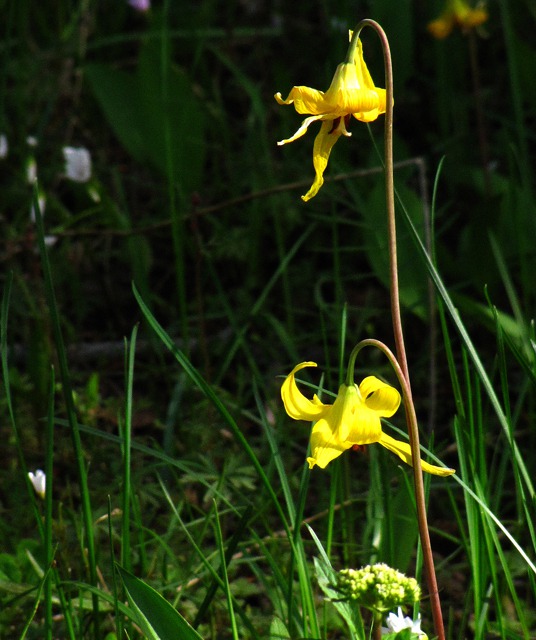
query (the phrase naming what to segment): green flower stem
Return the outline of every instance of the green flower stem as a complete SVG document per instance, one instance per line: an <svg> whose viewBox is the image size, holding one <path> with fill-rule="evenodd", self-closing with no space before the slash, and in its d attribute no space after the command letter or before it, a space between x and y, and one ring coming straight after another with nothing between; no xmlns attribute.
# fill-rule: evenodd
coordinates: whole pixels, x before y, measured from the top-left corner
<svg viewBox="0 0 536 640"><path fill-rule="evenodd" d="M360 33L363 27L365 21L361 21L353 32L347 52L345 60L345 64L352 64L354 60L354 57L357 46L357 41L358 43Z"/></svg>
<svg viewBox="0 0 536 640"><path fill-rule="evenodd" d="M382 636L382 618L381 614L376 613L374 614L373 627L373 640L381 640Z"/></svg>
<svg viewBox="0 0 536 640"><path fill-rule="evenodd" d="M445 635L438 589L427 522L423 474L420 459L418 426L413 402L402 327L398 280L395 207L394 179L393 174L393 80L391 54L387 37L381 26L373 20L365 19L360 22L354 31L348 54L353 56L359 34L363 27L368 26L374 29L381 41L384 57L386 100L384 144L384 155L386 202L388 225L390 265L390 287L392 319L397 358L379 341L363 341L367 344L373 344L393 357L389 358L397 374L404 393L404 403L410 443L413 458L414 482L419 531L423 550L423 558L435 630L439 640L445 640Z"/></svg>

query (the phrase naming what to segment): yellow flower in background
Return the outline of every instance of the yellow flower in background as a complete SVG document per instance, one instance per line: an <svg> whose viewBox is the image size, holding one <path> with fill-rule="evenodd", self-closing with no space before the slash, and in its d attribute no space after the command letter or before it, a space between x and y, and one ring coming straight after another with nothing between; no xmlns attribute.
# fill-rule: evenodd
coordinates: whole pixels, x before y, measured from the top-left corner
<svg viewBox="0 0 536 640"><path fill-rule="evenodd" d="M317 465L323 469L334 459L353 446L378 443L397 455L407 464L412 465L412 456L410 446L407 442L401 442L384 433L381 426L380 418L392 416L398 409L401 399L397 390L373 376L366 377L359 386L355 384L350 385L342 384L333 404L323 404L315 394L311 401L300 392L295 381L295 374L303 368L318 366L313 362L304 362L297 365L287 377L282 385L281 396L287 413L292 419L314 421L311 434L311 457L307 458L310 469ZM454 470L431 465L421 460L422 471L441 476L447 476L453 474Z"/></svg>
<svg viewBox="0 0 536 640"><path fill-rule="evenodd" d="M464 31L477 27L487 21L488 15L483 3L479 3L473 10L465 0L447 0L445 7L439 18L429 23L427 27L429 32L437 39L445 39L456 25Z"/></svg>
<svg viewBox="0 0 536 640"><path fill-rule="evenodd" d="M294 141L306 133L310 124L318 120L322 121L321 128L314 142L313 161L316 176L312 186L302 198L305 202L316 195L324 181L323 176L333 146L341 135L351 136L347 129L351 116L363 122L369 122L374 120L385 111L386 100L385 89L376 88L364 61L361 41L358 40L352 62L346 62L339 64L329 88L326 92L303 86L294 86L285 101L279 92L274 97L279 104L284 105L293 104L299 114L309 115L291 138L279 141L277 145L283 145Z"/></svg>

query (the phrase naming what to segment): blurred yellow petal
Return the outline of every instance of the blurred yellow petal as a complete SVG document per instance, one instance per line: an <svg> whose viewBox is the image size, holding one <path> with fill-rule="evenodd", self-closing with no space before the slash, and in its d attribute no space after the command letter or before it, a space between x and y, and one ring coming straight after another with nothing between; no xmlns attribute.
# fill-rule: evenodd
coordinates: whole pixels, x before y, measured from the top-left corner
<svg viewBox="0 0 536 640"><path fill-rule="evenodd" d="M413 466L413 460L409 443L399 441L391 437L384 433L383 432L379 443L386 448L400 457L408 465ZM450 468L434 466L426 462L421 459L422 470L428 473L444 477L449 476L455 473L455 470Z"/></svg>
<svg viewBox="0 0 536 640"><path fill-rule="evenodd" d="M437 39L443 39L447 37L451 32L454 26L455 22L453 17L449 15L438 18L430 22L427 26L428 31Z"/></svg>
<svg viewBox="0 0 536 640"><path fill-rule="evenodd" d="M450 8L451 11L454 15L455 22L463 29L472 28L480 25L488 19L488 15L481 1L475 8L472 8L466 0L449 0Z"/></svg>
<svg viewBox="0 0 536 640"><path fill-rule="evenodd" d="M488 14L486 10L482 8L478 8L471 11L465 18L463 25L468 28L473 28L479 26L488 20Z"/></svg>
<svg viewBox="0 0 536 640"><path fill-rule="evenodd" d="M479 26L488 20L488 13L482 1L473 9L466 0L447 0L444 10L439 17L428 24L427 29L435 38L440 39L446 38L451 32L456 25L463 31L474 28Z"/></svg>

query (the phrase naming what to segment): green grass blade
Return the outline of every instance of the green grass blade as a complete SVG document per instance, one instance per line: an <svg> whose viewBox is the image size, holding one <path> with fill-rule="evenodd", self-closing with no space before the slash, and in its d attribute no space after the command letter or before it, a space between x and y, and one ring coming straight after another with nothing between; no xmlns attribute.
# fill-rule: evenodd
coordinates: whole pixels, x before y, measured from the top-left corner
<svg viewBox="0 0 536 640"><path fill-rule="evenodd" d="M252 306L249 314L250 318L255 317L263 307L269 294L275 285L285 272L288 266L300 248L310 236L317 227L317 223L312 223L307 228L293 245L286 255L282 258L278 266ZM216 384L220 380L228 369L238 348L244 343L244 337L250 325L246 325L238 330L235 325L236 338L233 344L229 347L226 358L220 369L220 373L216 379ZM230 309L228 312L232 325L233 315ZM216 280L217 276L216 271L212 268L213 275ZM219 296L223 302L224 296Z"/></svg>
<svg viewBox="0 0 536 640"><path fill-rule="evenodd" d="M165 495L169 505L182 529L186 536L189 543L194 551L201 561L208 573L221 589L225 592L225 585L223 579L212 565L208 557L205 555L186 525L183 521L170 496L165 487L161 484L162 489ZM252 637L258 640L258 636L247 615L243 609L235 600L234 605L244 624L251 634Z"/></svg>
<svg viewBox="0 0 536 640"><path fill-rule="evenodd" d="M83 451L71 384L64 341L61 329L61 325L53 282L52 273L45 242L45 233L43 220L39 205L37 184L33 194L33 205L35 213L38 244L42 265L45 291L56 348L60 375L77 468L81 500L90 578L90 584L97 585L97 566L94 536L92 511ZM93 608L94 638L100 638L99 612L99 603L96 595L92 593Z"/></svg>
<svg viewBox="0 0 536 640"><path fill-rule="evenodd" d="M126 570L131 570L130 563L131 552L130 539L130 530L131 524L130 520L131 492L131 446L132 424L132 401L134 370L134 366L137 332L137 325L132 331L130 343L126 347L128 346L126 364L126 379L125 417L122 438L123 470L122 513L122 527L121 564Z"/></svg>
<svg viewBox="0 0 536 640"><path fill-rule="evenodd" d="M10 272L6 281L3 293L0 323L0 342L2 369L2 375L4 383L6 402L11 422L17 434L15 416L14 414L9 382L10 380L8 362L8 354L7 341L8 325L9 307L14 273Z"/></svg>
<svg viewBox="0 0 536 640"><path fill-rule="evenodd" d="M312 528L306 524L306 526L318 550L320 558L314 558L316 576L324 594L329 598L333 598L333 604L347 624L350 632L350 638L358 640L364 640L366 636L358 607L354 606L347 602L340 601L338 593L334 590L333 585L335 584L336 574L332 566L328 556L320 540Z"/></svg>
<svg viewBox="0 0 536 640"><path fill-rule="evenodd" d="M476 494L457 474L450 476L462 486L463 490L470 495L481 508L487 516L510 542L520 555L530 570L536 575L536 566L521 546L498 518L491 510L483 499Z"/></svg>
<svg viewBox="0 0 536 640"><path fill-rule="evenodd" d="M269 444L285 499L290 520L293 526L292 536L289 540L292 544L292 553L288 579L287 596L288 618L287 622L289 627L293 616L294 599L293 592L293 581L294 567L297 571L303 611L303 628L300 632L303 636L308 634L306 626L308 620L311 626L311 632L314 637L320 637L320 629L317 618L310 572L308 566L300 530L310 470L304 466L300 484L300 492L297 508L294 502L288 476L284 468L282 456L275 438L273 428L263 419L263 425L265 434ZM265 419L265 415L258 392L255 393L259 413Z"/></svg>
<svg viewBox="0 0 536 640"><path fill-rule="evenodd" d="M170 336L166 333L139 295L134 285L133 288L134 294L142 312L151 327L194 383L211 402L225 421L249 457L270 497L286 531L289 532L289 525L275 492L266 474L262 465L232 416L216 395L211 387L190 362L183 352L177 348Z"/></svg>
<svg viewBox="0 0 536 640"><path fill-rule="evenodd" d="M227 549L225 553L224 560L225 564L228 565L236 551L244 531L248 525L253 513L253 505L249 505L244 512L231 538L227 544ZM210 605L219 586L218 581L214 580L212 584L207 590L205 597L198 610L192 626L195 628L201 623Z"/></svg>
<svg viewBox="0 0 536 640"><path fill-rule="evenodd" d="M227 603L233 640L239 640L238 630L233 605L233 599L230 588L229 578L227 570L228 561L224 546L223 539L219 516L218 514L216 501L214 501L215 517L215 527L216 541L220 556L221 576L224 587Z"/></svg>
<svg viewBox="0 0 536 640"><path fill-rule="evenodd" d="M437 290L464 344L497 416L517 464L521 475L526 485L528 496L536 496L531 476L516 443L511 436L507 419L490 379L455 306L444 284L440 275L432 261L409 215L405 209L403 203L400 203L406 224L410 228L412 237L421 257L425 264Z"/></svg>
<svg viewBox="0 0 536 640"><path fill-rule="evenodd" d="M45 470L46 479L45 502L44 535L44 549L47 572L44 584L45 618L45 622L46 636L47 640L52 640L53 625L52 612L52 576L50 568L53 566L54 554L52 539L53 511L53 465L54 443L54 411L55 377L54 370L51 366L49 401L49 407L47 419L46 434L46 447Z"/></svg>

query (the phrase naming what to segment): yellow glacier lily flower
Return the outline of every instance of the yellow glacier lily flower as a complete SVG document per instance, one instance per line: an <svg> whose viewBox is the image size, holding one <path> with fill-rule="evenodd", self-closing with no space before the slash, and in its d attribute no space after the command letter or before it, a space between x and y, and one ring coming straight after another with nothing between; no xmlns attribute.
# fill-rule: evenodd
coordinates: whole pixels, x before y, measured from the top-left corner
<svg viewBox="0 0 536 640"><path fill-rule="evenodd" d="M347 129L351 116L363 122L370 122L376 119L380 114L385 112L386 98L385 89L376 88L364 61L361 41L358 39L353 61L339 64L329 88L326 92L303 86L294 86L285 100L279 92L274 97L280 105L294 104L295 110L300 114L309 115L292 137L278 142L277 145L283 145L294 141L305 134L310 124L318 120L322 121L320 131L315 139L313 153L313 163L316 175L312 186L302 198L305 202L316 195L324 181L323 176L332 148L341 135L351 136Z"/></svg>
<svg viewBox="0 0 536 640"><path fill-rule="evenodd" d="M484 23L488 18L488 14L482 3L479 3L473 10L465 0L447 0L445 8L439 17L428 24L427 29L436 39L445 39L456 25L464 31L474 28Z"/></svg>
<svg viewBox="0 0 536 640"><path fill-rule="evenodd" d="M287 415L296 420L314 421L311 434L311 457L306 459L311 469L317 465L323 469L334 459L355 445L365 445L378 443L397 455L408 465L412 465L413 461L410 446L407 442L398 441L382 431L380 418L393 416L400 404L401 398L397 390L373 376L366 377L359 386L355 384L350 385L342 384L333 404L323 404L315 394L312 400L304 396L298 388L295 379L296 373L304 368L318 366L313 362L303 362L295 367L285 380L281 389L281 394ZM441 476L447 476L455 473L452 469L435 466L421 460L422 471Z"/></svg>

